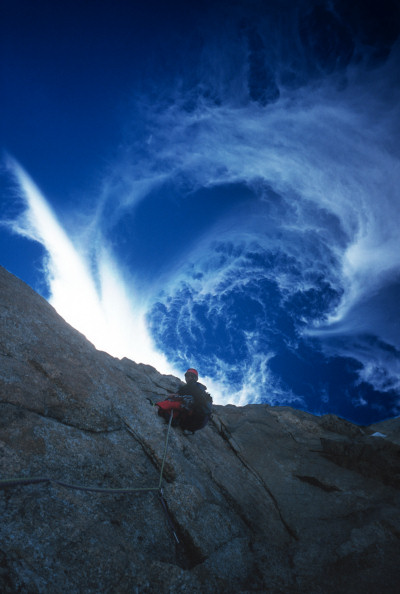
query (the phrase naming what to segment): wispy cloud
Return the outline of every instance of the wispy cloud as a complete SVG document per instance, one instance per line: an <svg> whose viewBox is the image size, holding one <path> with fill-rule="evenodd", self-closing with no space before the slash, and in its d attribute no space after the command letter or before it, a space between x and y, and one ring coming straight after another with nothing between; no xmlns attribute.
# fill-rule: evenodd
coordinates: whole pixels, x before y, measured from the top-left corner
<svg viewBox="0 0 400 594"><path fill-rule="evenodd" d="M196 354L196 340L206 343L217 321L227 326L220 332L229 348L230 300L256 285L251 299L259 304L264 323L274 320L275 310L296 297L319 293L320 307L308 307L308 312L296 319L298 335L318 337L328 354L357 358L363 366L359 376L381 390L398 388L394 379L398 371L398 334L388 332L391 322L385 321L377 296L385 294L388 286L398 285L400 274L400 214L398 189L400 173L398 95L389 91L398 53L398 47L391 61L379 68L361 74L350 68L342 85L335 78L293 90L283 89L279 101L265 106L247 100L214 102L195 95L190 110L178 93L167 107L152 103L142 117L146 118L145 134L128 142L104 181L95 224L90 230L99 249L85 251L80 237L68 237L42 195L18 164L12 165L24 195L26 210L13 224L13 230L43 244L49 255L46 270L53 306L100 348L115 354L154 364L160 370L172 369L160 352L164 350L172 363L199 363L215 371L207 380L223 402L246 403L267 392L271 402L294 401L296 396L282 388L268 367L275 351L270 345L260 344L254 329L242 329L237 358L230 359L219 352ZM151 295L142 291L123 274L106 241L117 224L155 192L161 202L167 192L175 195L177 210L184 201L191 201L194 214L202 208L198 191L242 185L252 195L228 207L198 235L194 246L184 249L171 261L165 261L163 278L153 283ZM375 360L365 335L373 336L395 350L385 357L380 350ZM335 297L322 300L321 285ZM281 302L272 299L273 289L279 290ZM171 343L162 344L169 331L174 335ZM230 378L240 368L234 390ZM391 312L398 324L398 313L391 305ZM148 329L146 318L158 326ZM221 346L210 342L210 350ZM162 249L156 256L163 260Z"/></svg>
<svg viewBox="0 0 400 594"><path fill-rule="evenodd" d="M215 238L233 246L246 245L248 250L285 254L293 264L273 270L283 298L318 287L321 278L338 297L327 304L321 314L304 320L303 335L318 336L322 345L329 345L329 354L359 358L364 370L360 376L380 390L396 387L397 356L379 358L375 364L357 348L350 351L344 347L345 341L331 341L332 333L346 337L354 345L363 341L362 336L372 335L394 347L398 347L398 335L389 332L389 324L398 324L398 313L392 306L386 322L382 313L382 303L389 287L398 285L400 274L399 194L400 152L393 135L399 128L397 96L388 93L398 53L397 49L386 65L360 75L358 71L349 69L346 87L337 88L335 80L282 95L280 101L265 108L252 104L242 106L199 104L197 110L186 112L176 105L160 115L153 133L153 167L170 162L169 177L178 179L184 176L189 186L185 199L196 199L197 187L210 188L225 184L243 183L254 191L254 201L230 213L207 230L196 247L170 276L166 295L177 296L185 284L212 316L222 306L219 300L224 291L233 294L236 286L250 283L254 271L243 267L243 257L230 258L217 262ZM186 302L181 313L188 323L194 323L196 308L189 310ZM393 379L378 380L381 372ZM222 282L224 275L229 281L228 285Z"/></svg>
<svg viewBox="0 0 400 594"><path fill-rule="evenodd" d="M9 221L8 225L12 231L42 244L48 254L44 266L44 275L49 288L50 296L49 301L66 321L83 333L96 347L118 357L128 357L136 361L154 365L161 371L171 373L172 366L168 364L164 356L155 349L147 328L145 319L146 305L135 292L135 288L126 282L109 250L96 238L97 249L92 253L85 249L83 254L66 233L45 198L29 176L15 160L8 158L9 166L19 185L21 198L26 206L23 212L15 221Z"/></svg>

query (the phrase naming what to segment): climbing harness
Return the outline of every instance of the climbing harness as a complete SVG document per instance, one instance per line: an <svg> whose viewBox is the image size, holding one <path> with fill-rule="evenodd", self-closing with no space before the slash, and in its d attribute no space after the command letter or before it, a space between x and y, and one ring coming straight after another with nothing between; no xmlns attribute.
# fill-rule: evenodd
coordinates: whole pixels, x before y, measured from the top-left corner
<svg viewBox="0 0 400 594"><path fill-rule="evenodd" d="M172 411L169 419L164 449L158 485L154 487L116 488L92 487L68 483L63 481L46 477L25 477L0 479L0 489L12 488L18 486L25 486L33 484L46 483L52 485L57 485L65 488L70 489L88 492L94 492L110 494L124 494L136 492L158 492L160 502L167 518L170 528L177 543L180 544L163 495L162 485L164 468L168 447L169 436L173 415Z"/></svg>

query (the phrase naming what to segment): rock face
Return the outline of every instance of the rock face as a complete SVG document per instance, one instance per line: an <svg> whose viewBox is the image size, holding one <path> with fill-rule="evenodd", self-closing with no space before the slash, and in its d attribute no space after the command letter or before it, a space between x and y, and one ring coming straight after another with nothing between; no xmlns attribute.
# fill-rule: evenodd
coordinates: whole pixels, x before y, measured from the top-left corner
<svg viewBox="0 0 400 594"><path fill-rule="evenodd" d="M288 408L250 405L245 407L215 406L211 424L191 437L184 436L179 429L171 429L162 485L169 516L160 504L157 490L131 493L99 493L66 488L56 482L20 485L0 484L0 591L29 593L168 592L216 592L321 593L397 593L400 575L400 419L394 419L364 429L331 415L318 417ZM71 484L114 489L158 486L167 428L146 398L161 399L179 386L178 378L160 375L154 368L125 359L119 360L95 349L83 336L68 325L47 302L19 280L0 267L0 478L40 477ZM172 521L179 545L170 525Z"/></svg>

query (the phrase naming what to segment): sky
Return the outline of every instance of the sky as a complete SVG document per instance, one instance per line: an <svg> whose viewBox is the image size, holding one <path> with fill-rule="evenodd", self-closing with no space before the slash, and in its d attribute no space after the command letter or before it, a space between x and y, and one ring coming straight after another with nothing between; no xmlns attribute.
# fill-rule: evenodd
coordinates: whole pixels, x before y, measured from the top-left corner
<svg viewBox="0 0 400 594"><path fill-rule="evenodd" d="M188 367L196 367L217 404L255 403L290 406L316 414L333 413L363 425L400 415L400 6L396 0L296 0L223 0L186 2L119 0L51 1L3 0L1 4L0 185L0 264L34 288L54 306L58 313L96 346L114 356L154 365L160 372L182 377Z"/></svg>

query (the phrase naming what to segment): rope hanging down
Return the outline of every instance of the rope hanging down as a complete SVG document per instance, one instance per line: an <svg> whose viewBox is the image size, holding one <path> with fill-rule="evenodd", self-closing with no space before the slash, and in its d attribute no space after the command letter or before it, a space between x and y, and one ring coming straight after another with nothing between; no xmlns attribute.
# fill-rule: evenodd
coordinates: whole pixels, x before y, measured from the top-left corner
<svg viewBox="0 0 400 594"><path fill-rule="evenodd" d="M171 531L177 544L180 544L174 525L170 516L166 502L163 496L162 484L164 467L167 454L169 436L173 415L173 411L171 411L170 417L168 425L160 474L159 482L157 487L116 488L89 487L81 485L77 485L54 479L47 477L27 477L0 479L0 489L10 488L18 486L24 486L32 484L47 483L51 485L57 485L65 488L89 492L93 492L111 494L124 494L136 492L153 492L157 491L160 503L165 514Z"/></svg>
<svg viewBox="0 0 400 594"><path fill-rule="evenodd" d="M172 411L171 411L165 443L158 486L154 487L119 488L87 487L87 486L71 484L63 481L46 477L25 477L0 479L0 489L10 488L18 486L24 486L32 484L47 483L51 485L57 485L65 488L89 492L93 492L113 494L120 494L138 492L144 492L161 491L165 461L167 453L169 436L172 419Z"/></svg>

